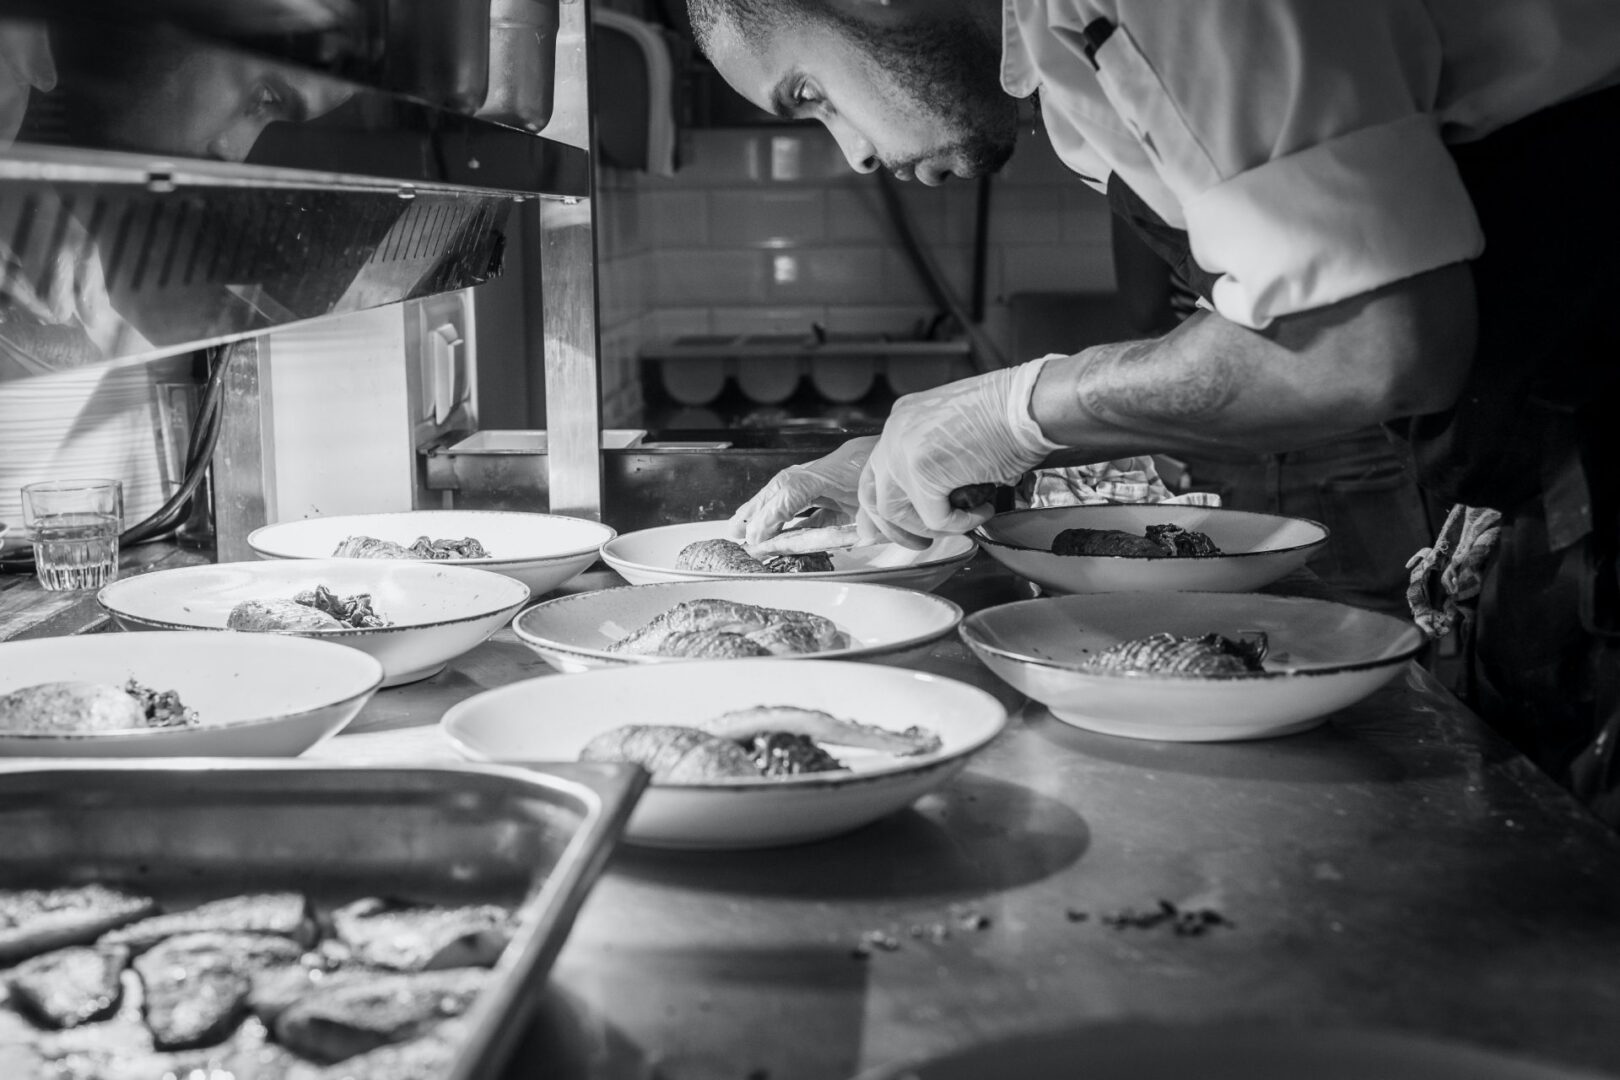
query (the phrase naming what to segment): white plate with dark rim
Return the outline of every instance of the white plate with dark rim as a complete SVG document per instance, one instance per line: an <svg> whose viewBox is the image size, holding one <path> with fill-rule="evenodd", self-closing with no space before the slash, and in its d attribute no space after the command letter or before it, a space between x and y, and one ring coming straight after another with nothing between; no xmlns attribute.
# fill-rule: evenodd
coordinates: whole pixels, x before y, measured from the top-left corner
<svg viewBox="0 0 1620 1080"><path fill-rule="evenodd" d="M434 539L476 538L490 554L488 558L433 560L437 564L466 566L504 574L526 584L535 598L556 589L586 569L597 559L600 546L618 534L611 527L587 519L539 513L473 510L421 510L404 512L314 517L264 526L251 532L246 540L254 552L265 559L329 559L343 539L360 534L409 546L422 535Z"/></svg>
<svg viewBox="0 0 1620 1080"><path fill-rule="evenodd" d="M626 654L608 650L611 645L682 602L715 599L814 613L831 620L852 639L848 648L781 657L785 659L860 660L902 663L919 655L959 626L963 613L957 604L928 593L867 583L783 580L775 577L694 582L669 582L621 587L555 598L525 609L512 623L515 635L560 671L575 672L600 667L687 661L683 658Z"/></svg>
<svg viewBox="0 0 1620 1080"><path fill-rule="evenodd" d="M1009 603L965 617L960 632L964 641L995 674L1017 690L1047 706L1057 719L1081 728L1131 738L1173 741L1220 741L1269 737L1305 730L1377 690L1423 649L1426 640L1417 626L1374 611L1321 600L1240 593L1142 592L1064 596ZM1266 634L1268 649L1261 673L1222 678L1089 669L1086 661L1113 645L1163 631L1180 636Z"/></svg>
<svg viewBox="0 0 1620 1080"><path fill-rule="evenodd" d="M937 537L926 549L912 550L891 542L831 552L833 571L773 576L784 579L868 582L932 592L971 559L978 545L966 536ZM692 580L749 579L760 575L741 575L716 571L695 571L676 568L677 556L686 545L703 540L730 538L727 520L669 525L626 533L602 545L602 559L631 584Z"/></svg>
<svg viewBox="0 0 1620 1080"><path fill-rule="evenodd" d="M0 643L0 695L47 682L82 681L122 686L131 678L154 690L178 692L182 704L198 713L196 726L85 733L0 733L0 757L199 757L210 756L293 757L343 728L363 707L383 681L383 667L374 657L333 643L292 636L182 631L173 633L101 633Z"/></svg>
<svg viewBox="0 0 1620 1080"><path fill-rule="evenodd" d="M1051 593L1078 593L1151 590L1247 592L1258 589L1303 566L1329 539L1329 529L1307 519L1170 503L1052 507L998 514L972 533L994 559ZM1171 524L1208 535L1221 551L1221 555L1168 557L1057 555L1050 550L1057 535L1068 528L1115 529L1142 536L1147 525Z"/></svg>
<svg viewBox="0 0 1620 1080"><path fill-rule="evenodd" d="M175 568L117 580L98 591L97 600L125 630L226 630L232 608L246 600L288 599L319 584L342 596L369 594L375 611L392 624L386 627L264 632L332 640L377 657L385 669L385 688L436 675L449 661L479 645L509 621L530 596L523 582L490 571L432 561L327 559L243 562Z"/></svg>
<svg viewBox="0 0 1620 1080"><path fill-rule="evenodd" d="M606 668L565 676L545 676L487 691L452 706L441 719L444 732L464 755L475 760L515 762L573 761L593 736L629 724L691 725L733 709L774 704L820 709L841 718L897 730L923 725L941 736L941 749L912 757L827 745L827 749L849 766L850 772L687 785L652 782L640 799L625 833L628 842L657 847L693 849L742 849L780 846L833 837L897 812L954 777L1006 727L1007 710L992 694L960 682L902 668L843 661L806 663L764 658Z"/></svg>

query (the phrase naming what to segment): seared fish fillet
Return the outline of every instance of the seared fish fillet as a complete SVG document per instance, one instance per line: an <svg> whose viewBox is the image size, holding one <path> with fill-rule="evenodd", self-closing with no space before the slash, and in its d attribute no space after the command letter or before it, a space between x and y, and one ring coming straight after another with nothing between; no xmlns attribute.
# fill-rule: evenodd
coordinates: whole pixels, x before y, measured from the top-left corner
<svg viewBox="0 0 1620 1080"><path fill-rule="evenodd" d="M0 890L0 964L7 964L64 946L87 943L108 931L142 918L156 910L156 902L149 897L99 885L44 890Z"/></svg>
<svg viewBox="0 0 1620 1080"><path fill-rule="evenodd" d="M1104 530L1080 528L1063 529L1054 539L1052 549L1054 554L1068 556L1116 556L1161 558L1173 555L1174 551L1151 539L1121 530Z"/></svg>
<svg viewBox="0 0 1620 1080"><path fill-rule="evenodd" d="M511 910L492 904L445 907L409 904L378 898L364 898L333 911L332 921L335 931L360 962L398 970L410 971L493 966L510 940L513 928Z"/></svg>
<svg viewBox="0 0 1620 1080"><path fill-rule="evenodd" d="M108 731L138 729L148 726L144 711L133 697L117 686L80 681L60 681L28 686L0 696L0 731L27 733Z"/></svg>
<svg viewBox="0 0 1620 1080"><path fill-rule="evenodd" d="M835 569L830 554L824 550L815 552L785 553L765 556L760 560L766 571L773 574L796 573L830 572Z"/></svg>
<svg viewBox="0 0 1620 1080"><path fill-rule="evenodd" d="M1206 534L1170 524L1145 526L1145 535L1140 536L1123 530L1103 530L1080 528L1064 529L1053 539L1052 552L1059 555L1119 556L1157 558L1218 555L1223 552Z"/></svg>
<svg viewBox="0 0 1620 1080"><path fill-rule="evenodd" d="M761 774L748 752L737 742L692 728L663 725L627 725L605 732L590 740L579 754L582 761L627 762L641 765L657 780L668 783L703 783L735 778L759 778Z"/></svg>
<svg viewBox="0 0 1620 1080"><path fill-rule="evenodd" d="M673 631L664 637L656 653L661 656L688 658L731 658L769 656L773 654L771 649L753 639L752 635L745 635L723 630Z"/></svg>
<svg viewBox="0 0 1620 1080"><path fill-rule="evenodd" d="M1196 637L1179 637L1166 632L1118 643L1098 654L1087 666L1104 670L1212 677L1232 677L1263 671L1262 660L1267 649L1264 634L1249 640L1235 641L1214 633Z"/></svg>
<svg viewBox="0 0 1620 1080"><path fill-rule="evenodd" d="M489 978L485 969L452 969L441 971L383 975L360 981L338 981L316 988L280 1013L272 1029L278 1042L302 1056L320 1063L335 1063L388 1044L404 1042L425 1035L441 1021L465 1013Z"/></svg>
<svg viewBox="0 0 1620 1080"><path fill-rule="evenodd" d="M780 732L809 736L817 742L880 750L904 756L928 753L938 750L942 744L938 734L916 726L899 731L842 719L822 711L791 706L756 706L725 713L703 722L703 730L727 740L748 740L761 733Z"/></svg>
<svg viewBox="0 0 1620 1080"><path fill-rule="evenodd" d="M847 647L850 638L830 620L815 613L706 598L683 602L655 617L645 625L609 647L609 651L638 655L694 655L671 651L670 638L678 632L722 632L746 637L772 654L815 652ZM735 652L700 652L695 655L762 655L741 651ZM681 647L690 649L704 646L682 641Z"/></svg>
<svg viewBox="0 0 1620 1080"><path fill-rule="evenodd" d="M744 574L757 574L769 572L762 562L753 558L741 544L727 539L709 539L686 545L677 555L675 567L682 570Z"/></svg>
<svg viewBox="0 0 1620 1080"><path fill-rule="evenodd" d="M233 607L227 618L227 629L241 631L270 631L287 630L310 631L347 629L346 625L325 612L292 599L254 599L240 602Z"/></svg>
<svg viewBox="0 0 1620 1080"><path fill-rule="evenodd" d="M101 944L124 944L139 952L172 935L209 931L278 934L289 938L308 948L316 939L317 929L308 901L301 893L244 894L206 903L191 909L154 916L107 934L101 940Z"/></svg>
<svg viewBox="0 0 1620 1080"><path fill-rule="evenodd" d="M220 1042L231 1033L246 1010L255 972L298 964L304 949L291 939L276 934L204 932L178 935L164 940L136 958L133 965L144 985L144 1017L157 1049L176 1050L207 1046Z"/></svg>
<svg viewBox="0 0 1620 1080"><path fill-rule="evenodd" d="M57 1029L70 1028L106 1018L116 1012L122 997L121 975L128 961L129 950L118 946L103 948L73 946L37 956L16 967L6 977L11 1001L17 1008L41 1025Z"/></svg>

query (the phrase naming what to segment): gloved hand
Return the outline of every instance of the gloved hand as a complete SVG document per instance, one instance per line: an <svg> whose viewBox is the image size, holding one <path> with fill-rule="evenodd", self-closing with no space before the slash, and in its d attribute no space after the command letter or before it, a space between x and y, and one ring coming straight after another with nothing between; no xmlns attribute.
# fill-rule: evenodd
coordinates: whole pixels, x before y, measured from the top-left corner
<svg viewBox="0 0 1620 1080"><path fill-rule="evenodd" d="M912 548L926 544L931 535L964 533L978 526L994 512L987 504L970 510L954 509L947 500L954 489L990 482L1012 484L1060 446L1046 438L1031 414L1031 400L1038 376L1052 355L1022 365L969 378L934 389L905 396L896 403L861 478L859 492L861 535L865 539L869 529Z"/></svg>
<svg viewBox="0 0 1620 1080"><path fill-rule="evenodd" d="M810 525L846 524L853 520L858 508L858 489L862 470L879 439L876 435L849 440L821 459L783 469L735 512L730 522L730 535L755 545L776 535L786 523L811 506L825 508L812 518Z"/></svg>

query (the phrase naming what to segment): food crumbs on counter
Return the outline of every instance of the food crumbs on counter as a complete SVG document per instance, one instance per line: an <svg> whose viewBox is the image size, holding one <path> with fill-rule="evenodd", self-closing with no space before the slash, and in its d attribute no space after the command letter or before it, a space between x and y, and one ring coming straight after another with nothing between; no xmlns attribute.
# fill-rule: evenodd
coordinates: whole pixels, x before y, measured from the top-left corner
<svg viewBox="0 0 1620 1080"><path fill-rule="evenodd" d="M1083 922L1089 920L1089 912L1071 907L1065 910L1065 917L1070 922Z"/></svg>
<svg viewBox="0 0 1620 1080"><path fill-rule="evenodd" d="M1171 901L1160 899L1156 907L1142 910L1124 909L1100 917L1104 924L1116 929L1132 928L1149 929L1168 922L1176 936L1199 936L1216 926L1234 927L1234 923L1213 908L1181 909Z"/></svg>
<svg viewBox="0 0 1620 1080"><path fill-rule="evenodd" d="M859 944L852 950L852 956L858 959L865 959L870 957L874 950L893 952L899 950L901 946L899 941L892 936L881 931L865 931L861 937Z"/></svg>
<svg viewBox="0 0 1620 1080"><path fill-rule="evenodd" d="M967 931L981 931L989 928L992 924L991 919L986 915L973 908L966 905L951 905L950 913L958 928Z"/></svg>

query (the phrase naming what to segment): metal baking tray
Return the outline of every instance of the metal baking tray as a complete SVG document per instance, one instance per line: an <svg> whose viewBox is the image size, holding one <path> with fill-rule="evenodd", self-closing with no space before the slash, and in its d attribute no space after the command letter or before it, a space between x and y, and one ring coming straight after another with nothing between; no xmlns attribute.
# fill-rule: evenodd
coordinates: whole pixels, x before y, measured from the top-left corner
<svg viewBox="0 0 1620 1080"><path fill-rule="evenodd" d="M363 768L334 764L172 758L161 762L4 763L0 770L0 887L24 888L100 882L137 888L164 902L192 903L233 893L269 889L301 889L323 908L363 895L396 895L440 902L502 902L518 907L518 928L465 1021L467 1035L447 1080L472 1080L497 1075L543 994L550 968L647 780L635 766L543 763L530 767L484 765Z"/></svg>

